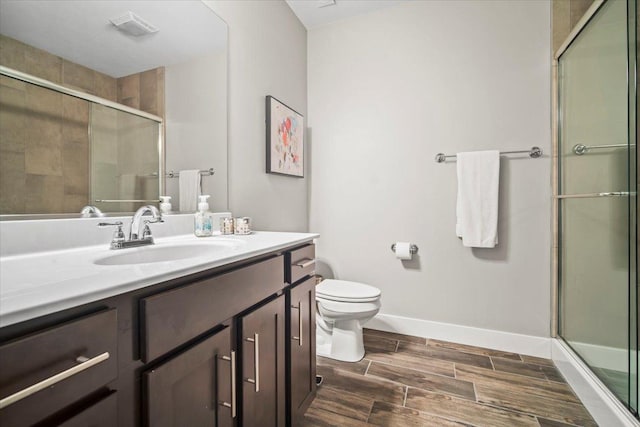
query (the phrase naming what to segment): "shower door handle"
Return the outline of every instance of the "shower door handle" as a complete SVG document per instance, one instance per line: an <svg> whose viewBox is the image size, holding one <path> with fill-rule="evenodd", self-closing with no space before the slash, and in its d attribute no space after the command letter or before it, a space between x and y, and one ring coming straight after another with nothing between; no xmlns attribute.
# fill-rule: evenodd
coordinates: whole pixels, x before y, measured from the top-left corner
<svg viewBox="0 0 640 427"><path fill-rule="evenodd" d="M635 196L637 192L619 191L617 192L607 192L591 193L569 194L558 195L554 196L557 199L564 199L587 198L612 197L622 197Z"/></svg>

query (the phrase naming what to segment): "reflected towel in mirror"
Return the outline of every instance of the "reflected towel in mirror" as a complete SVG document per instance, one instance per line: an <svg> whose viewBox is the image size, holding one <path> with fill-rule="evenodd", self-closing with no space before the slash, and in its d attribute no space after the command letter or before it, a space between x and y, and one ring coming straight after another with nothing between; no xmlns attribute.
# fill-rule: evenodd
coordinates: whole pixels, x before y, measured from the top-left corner
<svg viewBox="0 0 640 427"><path fill-rule="evenodd" d="M180 211L187 212L192 212L196 210L197 206L197 200L201 190L201 179L200 170L196 169L194 170L181 170L179 173L179 203Z"/></svg>

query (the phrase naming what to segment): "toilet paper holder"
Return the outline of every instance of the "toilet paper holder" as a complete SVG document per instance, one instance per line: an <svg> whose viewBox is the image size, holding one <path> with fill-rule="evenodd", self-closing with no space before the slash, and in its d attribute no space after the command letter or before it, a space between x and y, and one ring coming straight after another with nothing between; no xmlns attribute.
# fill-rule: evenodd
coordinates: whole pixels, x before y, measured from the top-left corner
<svg viewBox="0 0 640 427"><path fill-rule="evenodd" d="M410 247L410 253L413 255L417 254L419 249L417 245L413 244L411 244ZM391 246L391 250L395 253L396 251L396 245L394 242Z"/></svg>

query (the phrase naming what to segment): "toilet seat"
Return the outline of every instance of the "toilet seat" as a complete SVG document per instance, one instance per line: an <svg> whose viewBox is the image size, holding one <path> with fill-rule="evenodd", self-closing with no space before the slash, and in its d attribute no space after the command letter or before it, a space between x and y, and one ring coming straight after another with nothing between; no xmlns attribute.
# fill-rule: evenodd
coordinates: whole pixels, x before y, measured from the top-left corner
<svg viewBox="0 0 640 427"><path fill-rule="evenodd" d="M331 279L326 279L316 286L316 298L321 299L339 302L352 303L364 303L373 302L379 300L381 294L380 290L372 286L356 282Z"/></svg>
<svg viewBox="0 0 640 427"><path fill-rule="evenodd" d="M319 306L318 309L324 314L332 316L344 317L344 315L365 315L370 312L377 312L380 308L381 305L378 299L372 302L365 302L356 304L340 301L335 301L327 299L319 299L318 302Z"/></svg>

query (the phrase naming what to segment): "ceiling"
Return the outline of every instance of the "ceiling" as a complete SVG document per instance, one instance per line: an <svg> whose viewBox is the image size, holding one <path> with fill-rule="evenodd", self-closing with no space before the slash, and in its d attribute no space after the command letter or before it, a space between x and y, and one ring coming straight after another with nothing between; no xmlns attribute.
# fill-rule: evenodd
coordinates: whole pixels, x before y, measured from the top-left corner
<svg viewBox="0 0 640 427"><path fill-rule="evenodd" d="M332 0L286 0L287 3L306 28L310 29L321 26L347 18L368 13L375 10L390 7L407 1L409 0L335 0L335 4L324 6L327 4L332 4Z"/></svg>
<svg viewBox="0 0 640 427"><path fill-rule="evenodd" d="M0 33L74 62L116 78L165 65L182 63L196 57L226 49L227 41L227 28L225 23L201 1L168 0L154 1L93 0L89 1L65 0L0 0ZM131 11L158 28L160 32L139 37L128 36L116 29L109 21Z"/></svg>

